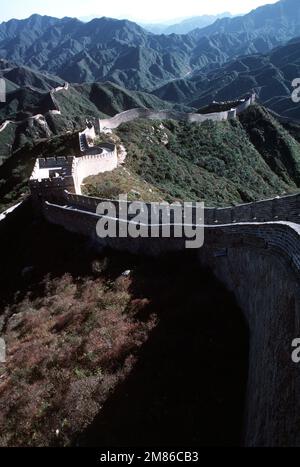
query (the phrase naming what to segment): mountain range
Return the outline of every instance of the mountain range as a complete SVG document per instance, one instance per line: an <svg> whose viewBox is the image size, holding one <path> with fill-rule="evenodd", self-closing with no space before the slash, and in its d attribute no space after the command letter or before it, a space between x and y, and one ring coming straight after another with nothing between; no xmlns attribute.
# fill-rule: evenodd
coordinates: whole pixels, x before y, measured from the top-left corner
<svg viewBox="0 0 300 467"><path fill-rule="evenodd" d="M109 82L101 83L92 83L70 84L64 90L64 81L57 77L41 73L31 69L10 64L7 69L7 63L0 59L0 76L5 78L7 85L6 102L0 103L0 121L9 120L19 121L37 114L45 114L53 110L57 110L71 119L80 116L88 117L93 116L112 116L116 113L136 107L146 107L159 109L163 107L183 109L183 106L172 103L164 102L155 95L137 91L129 91L114 83Z"/></svg>
<svg viewBox="0 0 300 467"><path fill-rule="evenodd" d="M132 90L151 91L173 80L212 70L241 55L265 53L293 38L298 33L300 24L300 0L282 0L277 3L259 8L242 17L220 19L205 28L193 30L187 34L154 34L129 21L106 18L95 19L87 23L82 22L74 18L59 19L45 16L34 15L25 20L13 20L0 24L0 57L18 65L53 74L69 82L111 81Z"/></svg>
<svg viewBox="0 0 300 467"><path fill-rule="evenodd" d="M210 103L214 100L221 101L233 99L247 93L250 89L255 91L259 99L263 104L279 114L287 117L300 119L300 106L292 101L291 96L293 89L291 84L294 78L300 77L300 37L292 40L285 45L274 49L269 54L258 54L242 56L235 60L230 61L221 67L207 73L200 73L196 76L171 82L154 91L154 94L163 99L170 101L183 103L188 106L198 108Z"/></svg>
<svg viewBox="0 0 300 467"><path fill-rule="evenodd" d="M155 34L130 21L99 18L86 23L73 18L32 17L0 24L0 86L6 80L6 102L0 102L0 236L3 244L0 267L0 350L8 350L6 362L0 358L0 446L102 446L120 439L121 444L171 444L182 444L242 445L245 424L243 419L250 350L250 374L257 356L265 361L273 388L262 410L271 422L269 431L255 433L247 444L287 444L297 436L283 409L293 403L294 385L286 390L291 371L289 341L297 310L297 267L296 223L285 238L283 222L260 224L251 205L248 210L257 234L245 224L242 229L247 235L240 236L239 224L209 230L213 242L206 245L203 258L209 267L201 268L198 251L165 254L146 259L137 244L136 254L123 254L116 239L116 252L100 247L94 231L86 241L82 235L83 213L62 198L64 167L59 158L50 170L40 170L37 178L47 177L30 197L30 180L37 158L62 157L79 158L81 154L79 132L102 118L137 107L202 112L227 110L238 105L231 101L255 91L259 99L228 120L211 119L199 123L170 119L134 119L97 135L93 155L105 143L114 143L120 164L110 171L105 157L82 157L81 174L95 173L81 181L82 195L115 200L126 193L128 201L163 202L203 202L213 208L232 206L233 223L240 204L300 193L300 120L300 105L291 100L291 82L300 75L300 0L282 0L276 4L262 7L241 18L224 18L186 33ZM258 339L264 333L265 341L253 354L251 344L253 337L243 316L255 318ZM291 256L291 273L278 275L277 269L284 270L282 248L286 246ZM247 282L242 265L245 261L258 278ZM277 342L270 344L277 323L281 324L288 320L287 328L279 329ZM232 272L234 288L222 284L226 271ZM277 286L288 291L286 299L273 295ZM272 397L272 392L282 390L284 406ZM268 311L268 295L275 319L263 320ZM96 221L90 201L82 197L86 209ZM261 209L270 220L269 208L262 202ZM195 367L201 372L201 378L195 378ZM260 281L262 285L257 295L255 287ZM254 399L260 393L250 388ZM63 206L49 206L48 200ZM162 239L168 251L168 239ZM267 380L261 383L265 393ZM259 294L264 296L259 307ZM288 373L280 371L286 365Z"/></svg>
<svg viewBox="0 0 300 467"><path fill-rule="evenodd" d="M0 122L12 121L0 130L0 160L4 161L16 150L31 141L78 130L89 120L117 113L135 107L147 107L155 109L174 109L186 111L196 111L214 100L223 101L237 98L254 90L261 102L275 113L294 119L300 119L300 106L291 101L291 81L300 75L300 38L294 37L300 25L300 0L282 0L277 3L259 8L242 17L219 19L206 28L196 29L187 34L153 34L131 21L102 18L85 23L73 18L60 19L36 15L24 20L12 20L0 25L0 77L6 80L7 98L5 103L0 103ZM65 81L71 84L64 88Z"/></svg>
<svg viewBox="0 0 300 467"><path fill-rule="evenodd" d="M299 35L300 9L299 0L281 0L274 4L265 5L258 8L245 15L232 18L226 18L220 19L208 26L199 30L195 31L195 36L200 37L209 36L220 33L233 34L242 32L247 33L252 32L253 36L260 37L267 35L273 36L276 35L278 39L284 41L289 37L293 37Z"/></svg>
<svg viewBox="0 0 300 467"><path fill-rule="evenodd" d="M64 82L59 78L31 70L26 67L18 67L2 60L0 64L0 77L5 77L7 84L6 102L0 102L0 122L10 122L0 129L0 165L17 149L32 141L82 129L86 124L87 120L94 121L98 118L112 116L119 112L133 108L142 107L152 108L158 110L164 108L169 109L190 110L183 105L163 101L155 95L137 91L129 91L114 83L109 82L101 83L85 83L63 86Z"/></svg>
<svg viewBox="0 0 300 467"><path fill-rule="evenodd" d="M173 24L162 24L158 23L154 24L139 24L144 28L149 31L155 34L186 34L193 30L197 28L203 28L212 24L218 19L226 17L232 17L231 13L226 12L216 15L208 15L196 16L184 19Z"/></svg>

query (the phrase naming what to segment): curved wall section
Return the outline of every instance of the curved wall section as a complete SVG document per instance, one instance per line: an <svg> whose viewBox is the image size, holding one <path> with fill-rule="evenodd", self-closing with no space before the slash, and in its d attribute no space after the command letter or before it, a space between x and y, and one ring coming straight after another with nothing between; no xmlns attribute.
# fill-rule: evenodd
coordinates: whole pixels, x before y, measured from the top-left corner
<svg viewBox="0 0 300 467"><path fill-rule="evenodd" d="M298 396L300 389L300 376L298 366L291 361L291 342L298 336L300 319L300 244L299 240L300 226L292 223L267 223L245 224L222 226L206 226L205 231L205 245L197 251L201 265L210 267L218 278L234 293L249 328L250 338L249 368L244 429L244 444L248 446L300 446L299 418L300 414L300 401ZM182 239L150 238L109 238L101 239L96 236L96 227L99 217L94 213L70 207L64 207L45 203L44 213L47 220L62 226L69 231L88 236L101 247L107 246L116 250L138 254L155 255L169 251L179 251L186 248Z"/></svg>
<svg viewBox="0 0 300 467"><path fill-rule="evenodd" d="M250 333L250 345L248 383L246 403L245 437L244 444L248 446L261 447L300 446L300 436L298 422L300 411L300 403L298 395L300 388L299 366L292 362L292 342L299 334L300 310L300 285L299 226L283 224L262 224L226 228L216 227L214 232L207 230L205 247L199 250L199 260L203 266L208 266L227 288L233 292L246 320ZM236 352L240 352L237 346Z"/></svg>
<svg viewBox="0 0 300 467"><path fill-rule="evenodd" d="M300 318L300 193L227 208L206 208L204 215L205 238L204 245L195 252L201 264L212 269L217 277L234 293L250 332L249 368L244 429L244 444L248 446L300 446L299 420L300 416L300 368L291 359L291 342L299 336ZM100 248L109 247L115 250L152 256L171 251L184 251L186 238L163 238L159 236L146 238L119 237L115 238L98 238L95 227L101 218L96 212L98 204L102 201L111 201L116 209L115 219L117 226L125 223L120 217L120 203L116 200L106 200L84 196L61 190L58 205L48 201L42 203L44 217L50 222L61 226L69 231L89 237ZM116 147L104 143L97 153L72 160L72 173L79 191L82 179L105 167L113 167L117 162ZM182 114L174 112L156 112L145 109L134 109L104 121L111 128L115 128L120 124L135 118L181 118ZM252 97L228 113L235 117L254 101ZM152 203L141 204L141 209L151 212ZM59 166L62 161L57 159L45 165ZM43 161L35 169L35 178L43 167ZM193 116L184 114L187 121L193 121ZM223 112L217 115L219 119L225 118ZM197 119L205 117L197 114Z"/></svg>
<svg viewBox="0 0 300 467"><path fill-rule="evenodd" d="M300 223L300 193L293 195L274 198L256 202L224 208L205 208L204 213L204 221L205 225L222 225L244 223L264 223L282 221L287 221L295 223ZM108 201L115 205L118 212L119 200L111 200L78 195L65 191L64 198L67 204L83 210L87 210L95 213L99 203ZM152 206L159 203L146 203L140 202L142 208L147 208L150 213ZM127 210L128 210L130 202L127 202ZM195 214L192 219L196 219Z"/></svg>
<svg viewBox="0 0 300 467"><path fill-rule="evenodd" d="M99 153L94 155L88 155L75 159L76 169L75 168L76 189L76 193L81 193L81 187L83 180L87 177L114 170L118 165L118 161L117 152L115 148L114 151L102 150L99 147Z"/></svg>
<svg viewBox="0 0 300 467"><path fill-rule="evenodd" d="M100 130L101 131L105 129L115 129L123 123L126 123L136 119L170 120L185 121L199 123L209 120L216 121L222 121L234 118L239 114L248 108L251 104L255 102L255 95L251 95L236 108L228 111L217 112L209 114L187 113L167 110L157 111L144 108L138 108L129 110L118 114L111 118L107 119L99 120Z"/></svg>

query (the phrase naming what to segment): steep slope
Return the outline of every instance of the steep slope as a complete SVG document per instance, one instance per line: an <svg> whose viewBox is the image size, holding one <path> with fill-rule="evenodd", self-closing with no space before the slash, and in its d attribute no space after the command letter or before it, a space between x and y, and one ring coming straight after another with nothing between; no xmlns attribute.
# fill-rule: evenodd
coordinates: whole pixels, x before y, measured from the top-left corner
<svg viewBox="0 0 300 467"><path fill-rule="evenodd" d="M149 91L175 79L183 78L201 71L206 72L222 65L227 61L244 54L266 53L276 46L298 34L300 7L298 0L282 0L277 4L268 6L266 10L260 8L241 18L225 18L204 29L197 29L187 34L154 35L131 21L101 18L85 23L73 18L56 19L34 15L26 20L18 21L14 20L0 24L0 57L20 65L51 73L71 82L112 81L129 89Z"/></svg>
<svg viewBox="0 0 300 467"><path fill-rule="evenodd" d="M160 82L185 74L188 70L188 54L193 46L193 41L188 37L175 37L169 38L152 35L136 24L126 20L121 21L107 18L95 19L86 24L71 18L65 18L61 20L35 15L19 23L11 22L0 24L0 57L14 61L19 65L23 65L57 74L66 80L75 82L92 81L113 79L120 84L127 84L134 88L144 88L153 86ZM136 73L142 76L133 79Z"/></svg>
<svg viewBox="0 0 300 467"><path fill-rule="evenodd" d="M171 108L175 106L168 102L163 101L155 96L150 94L134 91L129 91L111 82L107 82L105 83L86 83L79 85L74 85L73 87L75 91L95 105L99 111L107 115L112 116L120 112L139 107L143 107L157 109ZM62 94L57 97L59 99Z"/></svg>
<svg viewBox="0 0 300 467"><path fill-rule="evenodd" d="M10 120L18 121L37 114L44 114L50 110L54 110L55 106L48 93L32 89L31 87L23 87L7 93L6 98L6 102L0 102L0 117L1 121Z"/></svg>
<svg viewBox="0 0 300 467"><path fill-rule="evenodd" d="M16 88L8 92L6 102L0 104L0 122L10 122L0 126L0 165L18 149L26 144L42 138L46 138L81 129L86 126L86 120L94 122L99 118L107 117L126 110L139 107L145 107L158 110L176 108L185 110L185 106L175 105L161 100L155 96L141 92L129 91L115 84L108 82L106 83L87 83L71 86L56 91L46 92L29 86ZM48 83L52 82L51 76Z"/></svg>
<svg viewBox="0 0 300 467"><path fill-rule="evenodd" d="M142 199L155 201L192 200L204 200L207 205L226 205L251 201L297 191L300 185L300 130L298 126L284 128L264 109L259 106L252 106L239 119L226 122L206 122L202 124L192 124L170 121L158 121L138 120L121 126L110 136L101 135L101 141L108 141L112 138L115 144L124 144L128 154L123 168L85 180L85 192L93 195L111 198L127 192L130 199ZM0 167L0 188L1 210L21 199L24 194L28 193L28 179L36 157L56 155L78 155L78 133L73 131L75 123L71 120L68 132L62 135L48 137L37 134L40 128L37 124L30 129L25 127L17 127L16 134L20 149L15 149Z"/></svg>
<svg viewBox="0 0 300 467"><path fill-rule="evenodd" d="M1 319L5 324L2 335L11 349L5 367L1 364L0 446L74 446L101 445L100 437L109 446L113 440L126 440L127 445L156 445L160 443L190 446L191 440L202 445L236 445L240 442L247 377L248 337L242 314L230 293L206 270L202 270L195 254L167 255L161 258L151 258L108 252L96 253L84 239L37 218L28 205L0 226L0 239L4 247L0 263ZM121 394L121 403L116 410L115 394ZM201 371L201 378L194 378L195 366ZM96 420L98 425L91 428L89 436L86 430ZM123 277L126 270L131 272L129 277ZM118 415L112 417L109 407ZM28 274L28 264L32 272Z"/></svg>
<svg viewBox="0 0 300 467"><path fill-rule="evenodd" d="M193 31L194 37L198 37L210 36L217 33L227 33L231 34L252 32L258 38L266 34L272 37L277 37L278 40L285 41L299 34L300 18L299 0L281 0L276 3L263 6L256 9L245 15L232 18L226 18L220 19L211 25L204 28Z"/></svg>
<svg viewBox="0 0 300 467"><path fill-rule="evenodd" d="M255 105L248 108L246 112L242 113L239 118L241 124L251 143L259 153L272 171L288 184L292 180L300 187L300 163L299 150L300 146L298 140L290 133L284 129L272 115L264 108L258 105Z"/></svg>
<svg viewBox="0 0 300 467"><path fill-rule="evenodd" d="M284 46L276 48L266 55L260 55L244 56L229 62L219 69L211 71L206 74L202 73L190 79L178 80L168 84L152 92L159 97L171 101L184 103L190 106L199 108L214 100L222 100L233 99L254 89L262 103L276 112L290 118L300 118L300 105L292 101L291 96L293 90L291 81L300 76L300 38L294 39Z"/></svg>
<svg viewBox="0 0 300 467"><path fill-rule="evenodd" d="M27 67L18 66L10 64L3 60L1 60L0 73L0 77L5 79L6 81L14 84L16 88L25 86L44 91L50 90L64 84L63 80L55 76L45 73L41 73L35 70L31 69Z"/></svg>
<svg viewBox="0 0 300 467"><path fill-rule="evenodd" d="M253 106L243 113L241 119L224 122L207 121L200 125L169 121L157 122L141 120L122 125L114 132L125 145L128 153L125 165L132 177L131 185L126 174L124 181L120 180L122 173L101 175L85 180L85 189L87 193L102 196L123 194L124 187L128 186L128 193L131 198L133 193L139 193L142 200L148 194L140 189L138 179L146 181L145 189L152 186L151 198L157 189L157 199L163 198L168 201L178 200L204 200L207 205L224 205L247 202L295 191L300 185L300 144L265 110L259 106Z"/></svg>

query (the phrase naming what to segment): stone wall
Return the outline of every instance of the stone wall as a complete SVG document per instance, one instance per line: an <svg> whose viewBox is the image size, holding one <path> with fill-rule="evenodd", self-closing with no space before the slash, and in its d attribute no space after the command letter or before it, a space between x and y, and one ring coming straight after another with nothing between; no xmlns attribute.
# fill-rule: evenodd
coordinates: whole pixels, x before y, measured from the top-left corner
<svg viewBox="0 0 300 467"><path fill-rule="evenodd" d="M245 101L240 104L236 109L236 114L238 115L245 111L249 106L255 103L256 99L256 94L252 94L249 98L245 99Z"/></svg>
<svg viewBox="0 0 300 467"><path fill-rule="evenodd" d="M79 139L80 149L85 155L80 158L72 158L67 163L65 158L56 158L39 159L34 168L30 181L30 187L33 194L39 198L53 200L52 194L54 194L54 199L58 200L60 193L62 198L64 189L81 195L81 185L84 179L90 176L114 170L118 165L118 160L117 151L115 145L108 143L104 143L98 147L93 146L93 142L96 136L94 126L90 126L83 131L79 133ZM173 111L155 111L147 109L134 109L123 112L110 119L99 121L99 128L116 128L122 123L130 121L136 118L163 119L169 119L182 120L192 122L202 122L209 119L217 121L235 117L256 100L253 94L236 108L228 111L209 114L189 114ZM61 166L65 167L70 163L72 166L71 173L62 174L58 177L46 179L38 177L38 172L43 163L45 168L53 168ZM215 211L207 211L207 217L211 223L216 222L222 222L231 216L228 210L216 213ZM54 92L50 92L51 98L55 106L55 101L53 96ZM81 206L84 200L77 200ZM235 221L239 221L239 215ZM232 218L228 223L233 222ZM246 208L242 208L244 213ZM66 89L66 87L60 89Z"/></svg>
<svg viewBox="0 0 300 467"><path fill-rule="evenodd" d="M75 182L75 192L81 194L81 186L84 179L90 176L114 170L118 165L118 160L116 147L113 145L113 150L109 151L104 148L99 148L99 152L98 154L82 156L82 157L76 159L75 162L76 166L74 174Z"/></svg>
<svg viewBox="0 0 300 467"><path fill-rule="evenodd" d="M42 168L49 168L65 166L72 166L73 161L73 157L58 156L58 157L39 158L39 167Z"/></svg>
<svg viewBox="0 0 300 467"><path fill-rule="evenodd" d="M200 123L207 120L222 121L234 118L255 102L255 95L252 95L236 108L228 111L218 112L209 114L187 113L166 110L158 111L142 108L132 109L118 114L111 118L99 120L100 131L104 129L115 129L121 124L140 118L158 120L174 120Z"/></svg>
<svg viewBox="0 0 300 467"><path fill-rule="evenodd" d="M298 395L300 390L300 375L298 366L291 361L291 342L299 336L300 316L300 226L287 222L231 224L226 226L206 226L204 247L198 250L199 260L203 266L209 266L215 274L234 294L249 328L250 340L249 366L244 433L244 444L248 446L300 446L300 432L299 428L300 402ZM95 213L58 206L45 203L44 213L47 220L62 226L67 230L89 236L97 244L101 247L107 246L117 250L138 254L156 255L170 251L183 251L185 247L183 239L141 238L137 239L123 238L98 239L96 235L96 224L99 218Z"/></svg>
<svg viewBox="0 0 300 467"><path fill-rule="evenodd" d="M201 265L210 267L218 278L233 292L249 328L250 340L249 367L244 434L244 443L248 446L300 446L300 401L298 397L300 390L300 375L298 366L291 361L291 343L300 334L300 224L300 193L227 208L206 208L204 217L205 229L205 244L197 252ZM98 238L96 232L96 225L100 218L95 212L100 201L108 201L67 192L61 196L60 205L46 201L43 205L44 216L50 222L61 226L67 230L87 236L100 248L109 247L116 250L145 255L157 255L170 251L183 251L185 247L185 238ZM92 159L81 158L82 162L74 161L71 169L83 179L86 173L94 170ZM120 114L113 119L112 125L118 125L133 118L139 118L146 109L138 109ZM233 111L237 114L243 111L252 102L252 98ZM117 201L111 201L115 205L117 217L121 206ZM151 118L161 118L162 113L151 112ZM165 112L166 118L174 118L174 113ZM77 178L76 183L80 185L81 178ZM108 154L114 148L107 147ZM152 204L147 203L148 212ZM83 165L78 171L78 163Z"/></svg>
<svg viewBox="0 0 300 467"><path fill-rule="evenodd" d="M94 126L90 126L92 127L86 127L85 131L79 132L79 143L81 152L83 152L87 149L88 149L90 145L92 145L96 137L95 129Z"/></svg>
<svg viewBox="0 0 300 467"><path fill-rule="evenodd" d="M31 176L29 182L30 188L32 193L35 198L40 198L50 200L54 199L58 202L64 199L64 190L81 195L81 187L83 180L89 176L96 175L108 171L114 170L118 165L118 159L116 145L109 143L104 143L99 147L91 147L86 155L78 158L72 157L57 157L41 158L37 159ZM43 169L51 169L55 170L56 167L59 175L54 178L49 177L45 179L45 174L43 174Z"/></svg>
<svg viewBox="0 0 300 467"><path fill-rule="evenodd" d="M224 208L205 208L204 214L205 216L205 225L219 225L234 224L246 222L256 223L259 222L266 222L287 221L296 223L300 222L300 194L296 194L283 197L278 197L261 201ZM65 192L64 197L68 205L95 213L99 203L109 201L117 207L118 213L119 204L118 200L112 200L76 195L71 193ZM158 203L141 203L141 209L145 206L150 212L150 207ZM192 216L195 220L195 215Z"/></svg>
<svg viewBox="0 0 300 467"><path fill-rule="evenodd" d="M207 208L205 211L206 224L229 224L241 222L266 222L282 220L298 223L300 220L300 194L297 194L288 196L275 198L226 208Z"/></svg>
<svg viewBox="0 0 300 467"><path fill-rule="evenodd" d="M58 177L51 179L44 179L40 181L36 180L30 182L30 186L31 192L35 197L42 199L47 199L51 200L55 199L58 202L61 198L61 193L65 188L71 191L75 191L74 177L70 176L65 176L63 177Z"/></svg>
<svg viewBox="0 0 300 467"><path fill-rule="evenodd" d="M31 192L35 199L45 199L57 201L61 198L61 194L65 189L71 192L75 192L74 165L74 157L51 157L49 158L41 158L37 159L31 176L29 182ZM60 175L53 178L43 178L41 171L44 169L54 169L57 168Z"/></svg>
<svg viewBox="0 0 300 467"><path fill-rule="evenodd" d="M214 235L221 236L222 240L221 243L224 248L227 244L227 239L225 234L233 235L237 238L241 236L246 237L255 237L260 240L259 244L266 248L270 247L280 253L289 257L290 265L294 268L295 272L300 271L300 245L299 241L300 225L289 222L278 221L265 223L263 222L244 223L225 225L205 225L205 232L209 234L208 240L214 241ZM94 206L95 198L74 195L69 193L66 198L66 203L64 206L52 204L48 202L44 202L44 208L45 216L50 222L61 225L68 230L76 231L85 235L96 233L96 224L100 217L96 214ZM83 200L83 204L72 204L75 199ZM126 237L125 242L134 243L137 239L127 239ZM148 245L152 239L144 239ZM113 243L115 239L109 239L108 241ZM92 225L92 230L88 226Z"/></svg>
<svg viewBox="0 0 300 467"><path fill-rule="evenodd" d="M300 383L299 365L292 362L291 357L292 350L291 343L299 335L300 315L300 272L299 226L283 224L261 224L248 226L238 226L225 228L217 227L212 231L206 231L205 247L199 250L199 259L202 265L210 267L214 273L234 294L249 327L250 345L248 382L246 403L245 438L245 446L300 446L300 432L299 427L300 405L299 397Z"/></svg>

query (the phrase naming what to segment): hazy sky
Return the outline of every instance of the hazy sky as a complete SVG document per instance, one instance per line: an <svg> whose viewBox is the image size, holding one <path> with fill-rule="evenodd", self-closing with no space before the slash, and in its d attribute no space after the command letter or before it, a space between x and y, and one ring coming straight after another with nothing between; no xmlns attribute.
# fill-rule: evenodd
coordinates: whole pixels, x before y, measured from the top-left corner
<svg viewBox="0 0 300 467"><path fill-rule="evenodd" d="M275 3L279 0L179 0L112 0L108 1L100 0L17 0L3 1L0 13L0 21L6 21L12 18L25 18L34 13L58 17L68 16L75 17L84 17L92 15L96 17L106 16L117 18L126 18L137 21L150 22L161 21L197 15L221 13L221 12L228 11L234 14L247 12L261 5L269 3Z"/></svg>

